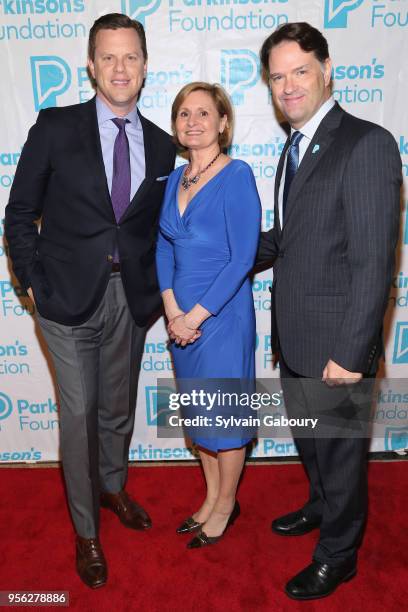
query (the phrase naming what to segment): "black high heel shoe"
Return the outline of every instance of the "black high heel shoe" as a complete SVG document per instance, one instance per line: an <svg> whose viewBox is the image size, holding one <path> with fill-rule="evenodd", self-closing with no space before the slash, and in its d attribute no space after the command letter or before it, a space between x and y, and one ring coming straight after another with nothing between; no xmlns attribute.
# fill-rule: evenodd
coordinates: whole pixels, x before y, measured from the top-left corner
<svg viewBox="0 0 408 612"><path fill-rule="evenodd" d="M238 501L236 501L232 512L229 518L225 528L221 535L217 536L210 537L202 530L187 544L187 548L191 549L194 548L199 548L214 544L218 542L223 536L228 528L233 525L233 524L240 514L240 507Z"/></svg>
<svg viewBox="0 0 408 612"><path fill-rule="evenodd" d="M176 533L179 534L191 533L195 531L200 528L203 524L194 520L193 517L189 517L176 529Z"/></svg>

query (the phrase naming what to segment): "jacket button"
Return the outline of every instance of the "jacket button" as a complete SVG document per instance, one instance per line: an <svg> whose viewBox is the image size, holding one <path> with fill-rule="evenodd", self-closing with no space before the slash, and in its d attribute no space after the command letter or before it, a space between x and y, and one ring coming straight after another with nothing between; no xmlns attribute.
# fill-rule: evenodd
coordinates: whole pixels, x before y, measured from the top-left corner
<svg viewBox="0 0 408 612"><path fill-rule="evenodd" d="M113 256L109 254L107 257L107 261L110 263L114 262L113 261Z"/></svg>
<svg viewBox="0 0 408 612"><path fill-rule="evenodd" d="M283 258L284 256L284 251L279 251L278 253L278 257Z"/></svg>

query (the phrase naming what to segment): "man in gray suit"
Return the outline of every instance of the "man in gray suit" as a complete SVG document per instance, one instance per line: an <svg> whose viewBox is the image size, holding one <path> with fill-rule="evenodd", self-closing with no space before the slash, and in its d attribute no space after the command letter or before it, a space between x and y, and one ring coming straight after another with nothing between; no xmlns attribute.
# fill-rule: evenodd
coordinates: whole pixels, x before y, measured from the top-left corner
<svg viewBox="0 0 408 612"><path fill-rule="evenodd" d="M83 104L42 110L30 131L20 159L6 212L5 228L15 274L36 304L39 324L54 362L59 391L60 447L69 507L76 533L76 567L81 580L91 588L101 587L107 582L107 565L99 537L100 506L110 509L128 529L145 530L151 527L150 516L126 491L129 447L134 423L138 377L148 321L161 302L155 270L155 255L158 220L167 177L174 166L175 148L169 135L140 114L136 104L147 72L147 47L143 25L125 15L114 13L98 18L90 30L88 66L96 87L96 97ZM41 233L36 223L41 217Z"/></svg>
<svg viewBox="0 0 408 612"><path fill-rule="evenodd" d="M329 595L342 583L356 575L357 552L365 524L367 509L367 483L366 464L370 402L375 374L383 351L382 327L394 266L394 256L398 235L401 164L397 146L391 134L379 126L357 118L343 111L331 96L331 63L326 40L320 32L306 23L284 24L265 40L260 53L264 72L268 79L275 105L289 122L290 134L279 162L275 186L275 220L273 229L262 234L258 262L274 264L274 279L272 293L272 335L274 352L279 354L282 383L287 411L292 415L319 416L319 426L304 438L294 431L297 446L310 481L310 496L303 508L272 521L272 530L279 535L302 535L320 526L320 536L311 563L286 584L286 593L293 599L314 599Z"/></svg>

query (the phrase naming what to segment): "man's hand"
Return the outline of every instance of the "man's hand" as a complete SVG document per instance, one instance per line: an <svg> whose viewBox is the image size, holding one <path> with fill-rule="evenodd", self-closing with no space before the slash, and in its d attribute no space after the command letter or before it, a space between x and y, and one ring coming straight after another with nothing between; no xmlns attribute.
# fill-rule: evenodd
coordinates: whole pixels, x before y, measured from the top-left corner
<svg viewBox="0 0 408 612"><path fill-rule="evenodd" d="M352 372L345 369L332 360L329 360L326 366L323 371L322 380L329 386L335 386L347 384L354 384L358 382L362 379L362 373Z"/></svg>
<svg viewBox="0 0 408 612"><path fill-rule="evenodd" d="M183 314L177 316L169 322L168 327L168 332L171 339L182 346L186 346L187 344L191 344L201 336L201 331L187 327L185 320L185 315Z"/></svg>
<svg viewBox="0 0 408 612"><path fill-rule="evenodd" d="M34 305L35 305L35 301L32 289L31 287L27 289L27 292L30 298Z"/></svg>

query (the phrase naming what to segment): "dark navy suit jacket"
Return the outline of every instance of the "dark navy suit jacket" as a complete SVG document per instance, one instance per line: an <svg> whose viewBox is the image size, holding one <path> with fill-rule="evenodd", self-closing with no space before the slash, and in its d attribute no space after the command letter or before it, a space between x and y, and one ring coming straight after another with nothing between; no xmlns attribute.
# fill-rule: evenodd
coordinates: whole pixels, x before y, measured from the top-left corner
<svg viewBox="0 0 408 612"><path fill-rule="evenodd" d="M155 251L158 219L166 182L166 178L174 167L175 148L169 135L140 115L144 140L146 176L119 223L116 222L106 180L97 121L95 98L88 102L63 108L52 108L40 111L36 124L31 128L19 162L6 211L5 230L15 274L24 289L32 287L39 313L46 318L67 325L78 325L88 320L98 306L105 292L112 266L112 257L117 243L119 250L123 283L129 306L136 323L142 327L161 302L155 270ZM38 231L37 222L41 218L41 232Z"/></svg>

